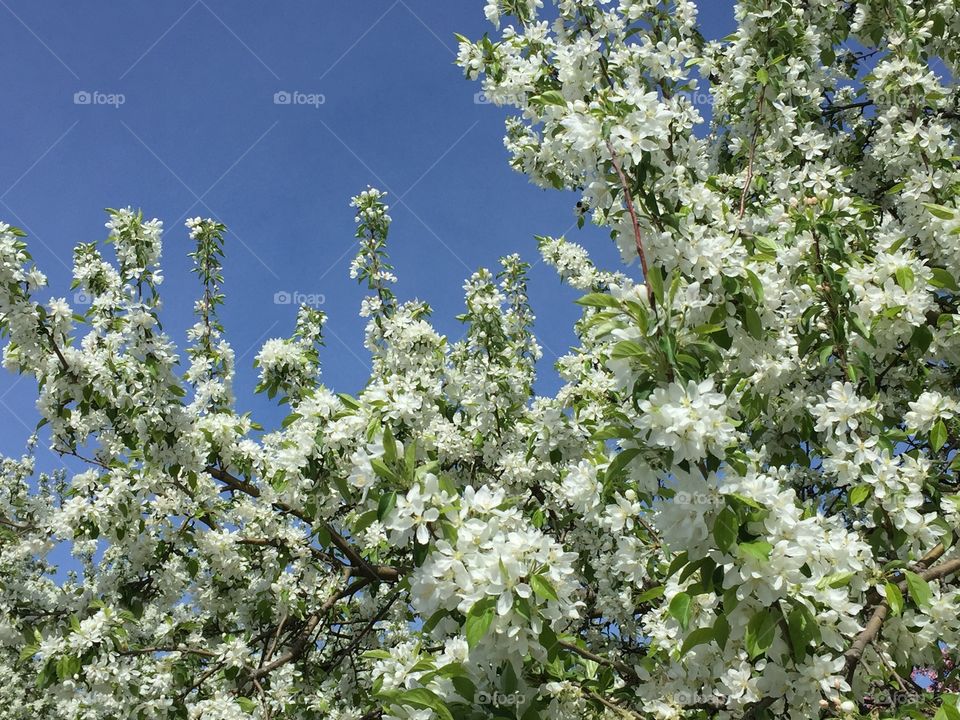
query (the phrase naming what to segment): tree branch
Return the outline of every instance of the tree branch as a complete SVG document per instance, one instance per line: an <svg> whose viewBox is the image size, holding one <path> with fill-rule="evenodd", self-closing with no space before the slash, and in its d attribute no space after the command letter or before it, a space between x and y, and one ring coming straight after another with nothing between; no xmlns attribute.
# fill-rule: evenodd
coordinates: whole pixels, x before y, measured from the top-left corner
<svg viewBox="0 0 960 720"><path fill-rule="evenodd" d="M639 257L644 280L646 284L648 297L651 307L656 308L656 300L649 282L648 267L638 218L632 198L632 193L627 179L610 141L606 140L606 145L611 157L611 163L619 179L624 194L624 198L631 221L635 239L635 246Z"/></svg>
<svg viewBox="0 0 960 720"><path fill-rule="evenodd" d="M608 659L576 645L565 641L558 641L557 645L595 663L615 669L622 675L634 680L638 679L636 673L628 666L623 662Z"/></svg>
<svg viewBox="0 0 960 720"><path fill-rule="evenodd" d="M303 656L306 652L313 633L324 615L333 608L338 601L355 593L371 582L371 577L364 577L358 579L340 592L333 595L315 612L310 615L304 628L287 650L272 661L256 669L246 678L250 681L255 681L276 669Z"/></svg>
<svg viewBox="0 0 960 720"><path fill-rule="evenodd" d="M765 96L765 87L761 87L761 90L757 106L757 119L751 140L745 184L740 199L739 215L738 219L742 220L744 216L746 208L746 201L753 181L755 156L757 144L760 128Z"/></svg>
<svg viewBox="0 0 960 720"><path fill-rule="evenodd" d="M333 528L327 522L320 520L321 525L329 535L332 543L347 557L355 568L372 579L393 583L399 580L400 574L398 569L390 566L380 565L375 566L366 561L354 547ZM209 466L205 471L216 479L222 482L231 489L241 492L251 497L257 498L261 497L261 491L255 485L235 477L228 472L217 467ZM273 507L297 518L309 525L314 525L317 521L304 513L282 502L272 502Z"/></svg>
<svg viewBox="0 0 960 720"><path fill-rule="evenodd" d="M890 610L888 602L884 599L874 610L866 625L845 654L846 662L846 674L848 681L852 678L866 648L878 634ZM923 580L928 581L942 578L960 570L960 557L918 573ZM898 582L898 588L902 591L907 590L907 584L905 579ZM938 548L934 548L924 559L934 555ZM923 559L917 565L917 569L922 570ZM939 557L943 549L934 557Z"/></svg>

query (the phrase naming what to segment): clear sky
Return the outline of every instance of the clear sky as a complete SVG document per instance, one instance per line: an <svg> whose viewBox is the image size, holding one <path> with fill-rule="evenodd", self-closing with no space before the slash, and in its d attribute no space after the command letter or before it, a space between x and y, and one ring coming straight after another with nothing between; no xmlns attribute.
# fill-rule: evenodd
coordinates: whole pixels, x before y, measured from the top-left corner
<svg viewBox="0 0 960 720"><path fill-rule="evenodd" d="M283 415L251 395L256 376L251 362L263 340L291 333L297 308L275 302L295 293L312 296L328 314L327 346L322 355L324 381L338 391L355 392L363 386L369 371L358 307L364 292L347 275L355 244L349 198L370 184L389 191L394 221L389 251L399 274L398 297L424 299L433 306L435 327L452 339L461 336L462 283L477 267L495 267L499 257L515 251L532 263L539 261L534 235L566 235L588 246L597 263L610 268L620 261L608 235L588 225L581 232L574 227L573 195L540 190L509 168L502 143L504 111L475 101L478 86L465 80L455 64L455 31L474 38L488 30L481 0L250 1L204 0L127 1L0 0L0 52L5 112L0 117L0 219L23 228L37 263L50 276L50 294L75 299L69 290L71 255L75 243L104 239L105 207L135 206L165 222L164 327L182 347L198 288L186 254L191 248L183 222L187 216L212 216L228 225L224 322L238 358L239 407L264 411L267 425ZM558 386L551 364L573 344L574 292L562 287L553 271L541 263L532 269L530 293L544 354L538 391L549 392ZM0 452L17 455L37 419L31 382L0 374ZM704 0L699 4L707 37L721 37L733 30L732 0Z"/></svg>

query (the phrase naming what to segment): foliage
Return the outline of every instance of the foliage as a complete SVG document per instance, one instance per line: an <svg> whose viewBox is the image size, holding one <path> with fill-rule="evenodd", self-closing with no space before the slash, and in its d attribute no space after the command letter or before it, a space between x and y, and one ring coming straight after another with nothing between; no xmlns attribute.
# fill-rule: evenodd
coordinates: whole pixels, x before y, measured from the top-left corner
<svg viewBox="0 0 960 720"><path fill-rule="evenodd" d="M210 219L188 221L202 293L184 370L159 321L161 224L130 210L109 211L115 264L94 243L76 248L74 283L94 300L80 317L62 300L36 301L46 282L16 228L0 225L0 312L6 368L37 379L44 441L89 465L72 476L36 472L33 450L3 462L0 495L0 717L9 718L603 718L958 717L950 652L960 636L958 569L960 406L960 255L958 70L960 5L956 0L739 0L737 32L720 42L705 42L690 0L556 0L547 20L540 0L494 0L485 14L501 30L474 43L462 37L458 62L494 103L516 107L505 137L513 166L542 186L578 190L580 219L608 228L627 262L637 261L644 280L594 267L584 249L564 239L540 238L541 255L582 295L577 347L557 363L565 385L553 398L532 394L538 349L521 258L505 257L499 275L480 270L466 282L465 339L452 343L432 329L424 302L400 302L386 252L390 219L383 194L371 189L355 198L360 251L351 272L370 292L362 307L374 372L358 398L334 393L319 381L323 315L302 307L293 338L269 340L257 356L261 391L290 405L283 426L267 432L233 408L234 357L218 319L225 227ZM49 555L60 542L68 544L81 570L59 578ZM929 689L916 685L916 666L937 682ZM709 128L698 105L712 102Z"/></svg>

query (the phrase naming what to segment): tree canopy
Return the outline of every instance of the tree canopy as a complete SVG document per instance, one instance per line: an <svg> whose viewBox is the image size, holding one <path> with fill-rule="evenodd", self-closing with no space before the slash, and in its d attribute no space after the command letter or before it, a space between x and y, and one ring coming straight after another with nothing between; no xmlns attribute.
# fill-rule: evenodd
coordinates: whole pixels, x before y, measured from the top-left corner
<svg viewBox="0 0 960 720"><path fill-rule="evenodd" d="M582 294L577 346L556 363L564 386L549 398L533 393L539 352L520 254L466 280L463 340L451 341L432 328L427 304L402 298L388 258L389 198L372 188L355 197L358 253L350 272L368 292L361 305L373 373L355 398L320 381L324 314L303 306L291 337L267 341L257 356L261 392L290 408L281 426L265 428L235 408L233 353L220 320L226 228L215 219L188 220L200 297L183 356L160 326L161 223L131 209L109 210L107 244L80 244L74 251L74 284L93 300L83 315L51 293L18 228L0 223L0 316L6 369L36 379L42 424L20 458L3 459L0 480L0 717L20 720L197 719L713 718L959 717L950 673L960 630L959 556L953 544L960 527L960 169L959 0L738 0L736 33L706 41L692 0L508 0L490 0L484 11L496 30L476 41L461 37L458 62L492 102L517 109L505 127L511 165L538 185L580 192L579 220L608 228L627 265L616 270L595 267L586 249L564 238L538 237L541 257ZM39 442L85 465L83 473L45 472L34 456ZM65 543L75 560L65 577L50 554ZM937 679L929 688L913 672L918 666Z"/></svg>

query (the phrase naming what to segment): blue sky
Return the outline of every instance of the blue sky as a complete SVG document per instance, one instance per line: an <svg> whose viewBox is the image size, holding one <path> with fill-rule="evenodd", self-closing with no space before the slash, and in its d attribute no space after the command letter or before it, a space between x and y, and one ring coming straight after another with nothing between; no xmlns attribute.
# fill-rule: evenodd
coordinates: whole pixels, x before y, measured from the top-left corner
<svg viewBox="0 0 960 720"><path fill-rule="evenodd" d="M434 307L434 324L451 339L461 336L462 283L477 267L494 267L501 255L517 251L532 264L538 261L534 235L566 235L588 246L597 263L611 268L620 261L607 234L591 227L574 229L573 195L540 190L509 168L502 142L504 111L475 101L478 86L465 80L455 64L455 31L474 38L488 30L481 0L375 0L345 3L292 0L282 3L229 2L225 0L107 1L0 0L0 53L5 111L0 118L0 219L25 229L37 264L50 276L50 295L73 297L69 290L71 253L75 243L104 239L105 207L136 206L166 222L164 327L181 346L198 290L186 254L191 248L182 219L197 215L214 217L228 225L224 322L239 360L238 393L240 408L262 411L267 426L283 415L252 395L254 354L265 339L291 333L296 307L275 303L277 293L314 295L329 316L326 350L322 353L324 382L339 391L355 392L363 386L369 371L357 309L364 292L347 275L355 245L349 197L371 184L389 192L394 222L389 251L399 274L398 296L424 299ZM538 391L549 392L558 387L551 363L574 343L575 293L561 286L552 270L540 263L532 269L530 293L545 354ZM1 453L17 454L37 419L31 382L0 375ZM720 37L733 30L732 0L708 0L700 11L708 37ZM301 93L298 103L276 104L275 93Z"/></svg>

